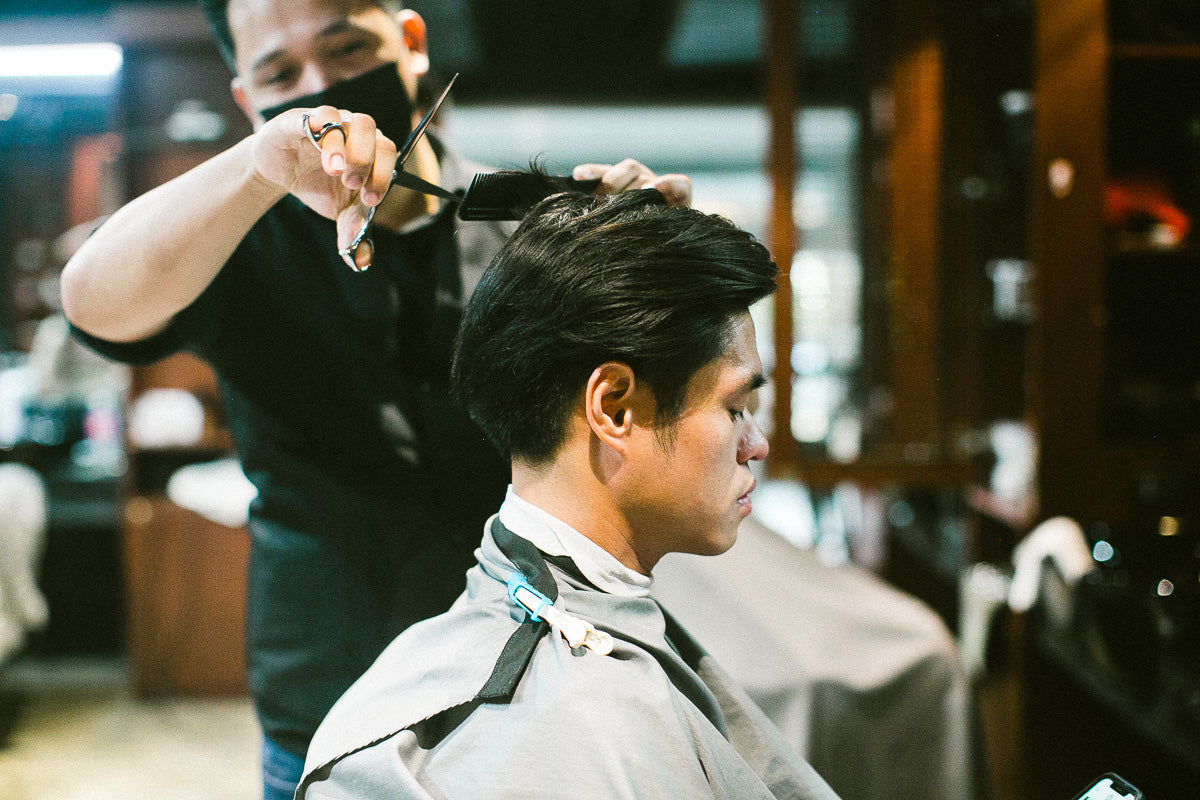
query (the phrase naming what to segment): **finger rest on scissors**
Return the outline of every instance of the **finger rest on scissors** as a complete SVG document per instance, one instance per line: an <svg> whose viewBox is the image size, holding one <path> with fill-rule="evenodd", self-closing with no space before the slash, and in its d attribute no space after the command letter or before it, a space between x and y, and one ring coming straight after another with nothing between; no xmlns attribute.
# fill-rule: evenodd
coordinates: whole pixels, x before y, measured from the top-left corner
<svg viewBox="0 0 1200 800"><path fill-rule="evenodd" d="M345 141L347 135L345 124L341 122L332 122L322 125L320 129L314 132L309 124L310 114L305 112L301 119L304 132L309 141L320 151L321 149L321 140L329 133L334 130L340 131Z"/></svg>

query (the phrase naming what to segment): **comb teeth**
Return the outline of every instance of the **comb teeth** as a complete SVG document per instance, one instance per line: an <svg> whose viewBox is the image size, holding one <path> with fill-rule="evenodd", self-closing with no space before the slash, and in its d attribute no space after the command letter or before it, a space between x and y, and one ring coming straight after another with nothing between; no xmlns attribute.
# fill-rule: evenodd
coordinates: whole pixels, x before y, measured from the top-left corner
<svg viewBox="0 0 1200 800"><path fill-rule="evenodd" d="M577 180L569 177L544 175L520 171L500 171L488 173L479 173L475 175L459 207L458 216L463 221L476 221L519 220L536 203L553 194L566 191L593 192L599 184L599 179Z"/></svg>

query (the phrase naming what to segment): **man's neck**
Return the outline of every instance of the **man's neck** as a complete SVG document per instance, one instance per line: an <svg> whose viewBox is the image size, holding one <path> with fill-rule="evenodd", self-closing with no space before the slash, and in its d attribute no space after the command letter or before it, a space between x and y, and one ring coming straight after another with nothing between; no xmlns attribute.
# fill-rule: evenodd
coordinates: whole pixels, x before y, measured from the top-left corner
<svg viewBox="0 0 1200 800"><path fill-rule="evenodd" d="M512 467L512 485L517 496L554 516L594 542L627 567L643 575L649 575L654 563L635 550L633 532L605 484L595 478L590 469L573 469L561 455L551 467L533 468L515 461Z"/></svg>

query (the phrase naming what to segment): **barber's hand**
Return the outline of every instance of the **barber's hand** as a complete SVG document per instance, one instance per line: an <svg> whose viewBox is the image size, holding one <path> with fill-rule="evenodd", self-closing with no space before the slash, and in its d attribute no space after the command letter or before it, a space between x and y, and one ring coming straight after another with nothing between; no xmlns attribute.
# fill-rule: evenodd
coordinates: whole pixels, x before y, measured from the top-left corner
<svg viewBox="0 0 1200 800"><path fill-rule="evenodd" d="M692 182L686 175L678 174L658 175L641 163L632 159L626 159L615 165L599 164L584 164L574 167L573 177L578 180L600 179L601 182L595 193L599 196L614 194L633 189L654 188L662 193L670 205L683 206L690 205L692 196Z"/></svg>
<svg viewBox="0 0 1200 800"><path fill-rule="evenodd" d="M397 157L396 145L377 129L371 116L336 109L329 105L312 109L292 109L266 122L256 134L255 155L256 166L264 178L284 188L321 215L337 221L339 250L349 245L362 227L368 208L381 202L388 189ZM310 114L306 124L315 135L326 123L341 123L346 130L331 129L321 138L318 150L304 133L303 113Z"/></svg>

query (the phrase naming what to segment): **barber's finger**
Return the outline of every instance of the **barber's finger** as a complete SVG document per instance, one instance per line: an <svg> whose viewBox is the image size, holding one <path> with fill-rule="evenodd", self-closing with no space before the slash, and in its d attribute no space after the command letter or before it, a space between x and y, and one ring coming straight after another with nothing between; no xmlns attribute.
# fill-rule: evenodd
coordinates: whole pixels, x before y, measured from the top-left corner
<svg viewBox="0 0 1200 800"><path fill-rule="evenodd" d="M348 130L345 145L345 169L342 175L343 185L352 190L359 190L367 181L375 165L376 135L376 124L370 116L359 113L343 113L342 118Z"/></svg>
<svg viewBox="0 0 1200 800"><path fill-rule="evenodd" d="M692 181L688 176L680 174L667 174L659 176L653 181L652 186L664 195L669 206L690 206L692 198Z"/></svg>
<svg viewBox="0 0 1200 800"><path fill-rule="evenodd" d="M313 137L319 139L317 145L321 152L322 169L332 176L341 176L346 170L346 152L347 138L345 129L346 124L337 109L331 106L321 106L307 112L308 116L306 123ZM342 127L326 127L336 125Z"/></svg>
<svg viewBox="0 0 1200 800"><path fill-rule="evenodd" d="M390 185L398 154L395 144L388 138L380 132L376 131L376 136L373 167L361 191L362 202L369 206L378 205L386 194Z"/></svg>
<svg viewBox="0 0 1200 800"><path fill-rule="evenodd" d="M614 194L633 189L645 188L652 185L652 181L655 176L653 172L639 162L633 159L625 159L617 164L610 166L599 175L600 184L596 191L597 196Z"/></svg>
<svg viewBox="0 0 1200 800"><path fill-rule="evenodd" d="M591 163L577 165L573 170L572 177L577 180L589 180L600 179L607 170L611 169L612 165L608 164Z"/></svg>
<svg viewBox="0 0 1200 800"><path fill-rule="evenodd" d="M655 174L644 165L633 159L625 159L614 166L601 177L601 188L610 193L617 193L634 189L646 188L652 184Z"/></svg>

